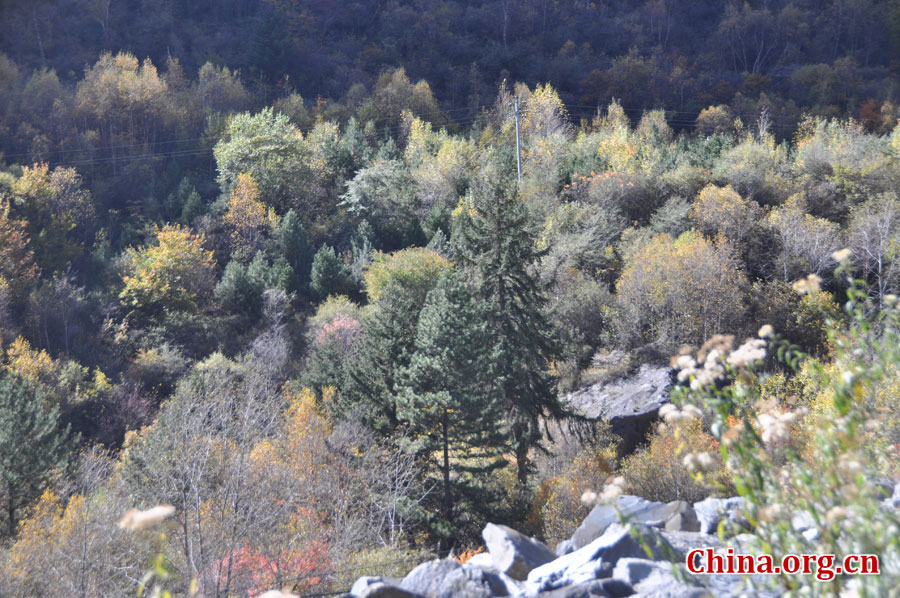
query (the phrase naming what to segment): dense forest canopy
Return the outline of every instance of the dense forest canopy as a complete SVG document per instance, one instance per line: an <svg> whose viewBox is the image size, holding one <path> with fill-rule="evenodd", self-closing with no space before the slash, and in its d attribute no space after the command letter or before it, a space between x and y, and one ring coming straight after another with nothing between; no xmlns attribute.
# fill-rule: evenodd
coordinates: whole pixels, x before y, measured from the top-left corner
<svg viewBox="0 0 900 598"><path fill-rule="evenodd" d="M126 51L161 66L171 57L178 58L186 72L196 74L206 63L241 71L262 102L270 102L289 88L310 99L320 97L352 104L389 68L404 67L412 79L427 79L445 109L472 109L489 102L501 80L552 83L567 105L584 106L590 110L616 96L627 109L663 108L677 112L682 123L710 104L734 103L742 115L763 93L789 125L801 110L816 109L828 116L856 114L864 102L893 100L896 92L889 77L900 55L900 5L888 0L765 2L680 2L673 0L637 2L596 2L533 0L444 1L292 2L277 0L196 1L130 0L89 0L17 2L9 0L1 6L0 47L28 77L34 69L53 69L64 83L74 84L102 52Z"/></svg>
<svg viewBox="0 0 900 598"><path fill-rule="evenodd" d="M878 476L896 476L898 366L876 345L889 335L900 283L900 105L895 95L900 45L900 3L883 1L713 2L338 2L135 0L0 2L0 595L125 595L133 591L148 565L175 595L254 596L271 587L339 592L362 573L402 573L424 555L473 548L486 521L504 522L552 541L568 536L586 512L578 497L616 472L630 491L658 500L694 500L743 488L723 447L735 420L797 407L814 414L794 436L779 428L803 460L839 458L814 452L818 422L835 420L830 401L856 401L880 417L853 438ZM628 457L605 426L572 413L561 397L574 388L631 375L643 365L663 366L678 352L684 388L740 389L760 402L677 427L661 427ZM164 535L132 533L116 525L127 508L173 505ZM768 324L787 348L761 364L766 376L754 378L746 364L775 338L771 332L729 353ZM785 466L787 456L772 452L760 457L755 473ZM682 449L705 455L706 478L680 459Z"/></svg>

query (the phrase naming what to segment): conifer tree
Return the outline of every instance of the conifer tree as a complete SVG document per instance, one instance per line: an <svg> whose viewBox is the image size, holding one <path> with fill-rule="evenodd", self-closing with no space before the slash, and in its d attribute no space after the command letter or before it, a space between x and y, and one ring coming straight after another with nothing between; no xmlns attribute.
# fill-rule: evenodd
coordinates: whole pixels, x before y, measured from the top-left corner
<svg viewBox="0 0 900 598"><path fill-rule="evenodd" d="M542 436L539 424L543 417L560 418L566 415L558 400L553 377L549 372L550 363L560 354L546 311L548 301L545 286L536 269L543 253L536 244L537 230L524 202L516 197L515 170L494 154L489 160L454 219L453 244L455 256L461 263L463 270L486 303L489 336L492 340L491 354L484 364L491 376L499 400L506 410L506 427L516 455L519 481L524 485L527 481L529 466L528 456L530 449L539 446Z"/></svg>
<svg viewBox="0 0 900 598"><path fill-rule="evenodd" d="M30 504L38 497L57 470L66 464L70 439L68 427L60 429L58 422L58 406L47 404L42 393L15 375L6 375L0 381L0 484L8 536L15 534L21 510Z"/></svg>
<svg viewBox="0 0 900 598"><path fill-rule="evenodd" d="M227 263L221 279L215 287L215 295L227 310L237 313L244 313L255 317L259 315L261 307L261 294L263 289L249 274L247 268L235 259Z"/></svg>
<svg viewBox="0 0 900 598"><path fill-rule="evenodd" d="M293 290L305 295L308 291L310 270L312 261L312 253L308 241L308 237L299 218L294 210L290 210L283 218L278 237L280 251L295 274L295 281Z"/></svg>
<svg viewBox="0 0 900 598"><path fill-rule="evenodd" d="M396 398L402 371L408 366L410 357L414 351L418 318L421 307L411 295L394 285L380 296L362 322L362 334L358 356L347 365L345 385L340 394L341 408L344 412L357 411L372 428L382 434L389 435L396 431L398 420L396 406Z"/></svg>
<svg viewBox="0 0 900 598"><path fill-rule="evenodd" d="M452 533L457 506L462 500L467 503L465 511L479 510L486 505L479 495L479 475L505 465L501 455L506 445L505 436L497 425L502 416L482 366L490 349L482 303L474 300L456 273L449 270L442 275L437 285L429 294L419 318L414 353L407 368L403 371L404 387L398 395L398 415L418 442L431 471L438 473L441 490L440 511L445 534Z"/></svg>
<svg viewBox="0 0 900 598"><path fill-rule="evenodd" d="M320 299L324 299L331 295L345 294L350 287L349 272L331 246L323 246L316 253L312 261L310 280L310 289L314 295Z"/></svg>

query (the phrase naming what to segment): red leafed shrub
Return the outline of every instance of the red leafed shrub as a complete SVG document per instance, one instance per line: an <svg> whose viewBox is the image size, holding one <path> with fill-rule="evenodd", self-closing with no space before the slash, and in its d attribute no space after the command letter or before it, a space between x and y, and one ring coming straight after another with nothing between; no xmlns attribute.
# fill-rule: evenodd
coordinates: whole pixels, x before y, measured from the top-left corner
<svg viewBox="0 0 900 598"><path fill-rule="evenodd" d="M361 331L361 326L359 321L347 315L339 314L323 326L315 340L316 346L321 346L326 340L333 339L339 340L343 346L349 347L355 338Z"/></svg>
<svg viewBox="0 0 900 598"><path fill-rule="evenodd" d="M284 550L275 554L246 545L220 561L218 568L220 585L228 585L227 576L231 576L230 587L238 593L253 597L272 589L289 588L293 591L313 588L323 583L331 565L326 544L319 541L313 541L303 546Z"/></svg>

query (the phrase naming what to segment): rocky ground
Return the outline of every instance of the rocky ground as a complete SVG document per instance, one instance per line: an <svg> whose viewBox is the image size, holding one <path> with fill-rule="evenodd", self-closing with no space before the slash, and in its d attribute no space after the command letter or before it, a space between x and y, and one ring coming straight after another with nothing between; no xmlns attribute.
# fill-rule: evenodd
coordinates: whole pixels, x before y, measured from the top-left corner
<svg viewBox="0 0 900 598"><path fill-rule="evenodd" d="M722 547L716 532L721 521L733 532L739 532L743 525L740 498L719 499L711 498L692 505L682 501L665 504L648 501L634 496L621 496L615 505L597 505L569 540L560 543L554 550L535 539L504 526L488 524L483 532L487 552L478 554L462 565L452 559L435 560L421 564L402 579L363 577L355 583L349 595L354 598L487 598L495 597L574 598L600 597L621 598L698 598L702 596L733 597L746 593L746 580L738 575L691 576L684 567L685 555L694 548ZM752 595L767 596L755 590Z"/></svg>

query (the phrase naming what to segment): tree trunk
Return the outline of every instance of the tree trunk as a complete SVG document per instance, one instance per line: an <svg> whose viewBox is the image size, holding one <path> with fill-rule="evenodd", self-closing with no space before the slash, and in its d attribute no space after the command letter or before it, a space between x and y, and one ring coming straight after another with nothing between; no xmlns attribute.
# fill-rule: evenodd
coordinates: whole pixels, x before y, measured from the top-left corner
<svg viewBox="0 0 900 598"><path fill-rule="evenodd" d="M513 433L515 444L515 454L517 466L517 479L522 486L526 486L528 479L528 460L529 444L526 438L527 434L527 429L523 427L523 423L518 423L514 425Z"/></svg>
<svg viewBox="0 0 900 598"><path fill-rule="evenodd" d="M443 504L443 511L444 517L448 522L451 518L453 506L450 484L449 442L448 433L448 414L446 409L443 409L442 419L443 451L443 483L444 487Z"/></svg>
<svg viewBox="0 0 900 598"><path fill-rule="evenodd" d="M8 484L7 495L8 536L10 539L14 538L16 530L15 519L15 492L12 484Z"/></svg>

